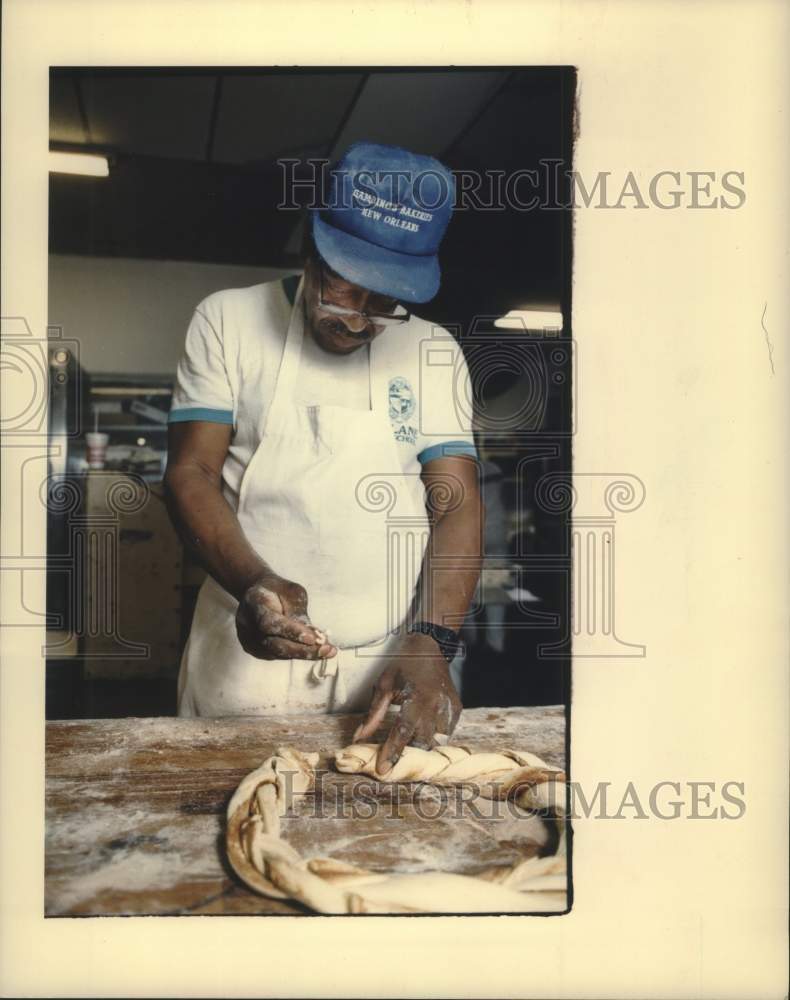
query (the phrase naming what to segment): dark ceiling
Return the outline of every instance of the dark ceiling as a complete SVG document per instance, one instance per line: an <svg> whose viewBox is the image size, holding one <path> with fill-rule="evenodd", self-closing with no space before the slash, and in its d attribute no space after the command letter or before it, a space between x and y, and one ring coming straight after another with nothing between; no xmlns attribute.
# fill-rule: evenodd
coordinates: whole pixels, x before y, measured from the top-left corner
<svg viewBox="0 0 790 1000"><path fill-rule="evenodd" d="M399 143L440 157L498 93L511 74L501 70L425 72L344 71L338 72L185 71L57 70L52 73L51 142L101 146L121 153L221 164L246 165L271 162L282 156L323 156L332 159L352 142L364 138L374 141L393 141L393 130Z"/></svg>
<svg viewBox="0 0 790 1000"><path fill-rule="evenodd" d="M335 159L351 142L361 139L391 143L436 156L454 170L533 169L541 159L561 159L570 168L575 74L571 68L377 69L316 69L194 68L182 69L108 68L52 68L50 146L105 151L111 155L110 178L98 179L52 174L50 186L50 248L53 252L293 267L298 261L302 213L277 209L282 193L282 170L276 162L281 157ZM570 229L566 211L456 212L443 248L443 265L454 296L475 295L476 308L500 310L517 301L560 302L570 281Z"/></svg>

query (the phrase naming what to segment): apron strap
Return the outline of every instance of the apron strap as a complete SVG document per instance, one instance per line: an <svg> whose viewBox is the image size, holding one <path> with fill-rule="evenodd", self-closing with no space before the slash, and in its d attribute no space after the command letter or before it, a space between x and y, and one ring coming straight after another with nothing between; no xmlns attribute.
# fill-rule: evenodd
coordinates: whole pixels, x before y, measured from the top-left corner
<svg viewBox="0 0 790 1000"><path fill-rule="evenodd" d="M274 395L261 430L261 434L265 433L265 427L273 413L279 413L292 403L305 333L304 326L304 276L302 275L296 288L280 364L275 382ZM377 359L379 337L365 347L368 359L368 392L370 409L384 415L388 414L388 401L386 392L381 391L377 381Z"/></svg>
<svg viewBox="0 0 790 1000"><path fill-rule="evenodd" d="M304 334L303 300L304 280L303 275L297 287L291 312L279 367L275 383L273 397L267 411L261 434L265 433L266 426L275 413L279 413L291 403L298 371Z"/></svg>
<svg viewBox="0 0 790 1000"><path fill-rule="evenodd" d="M310 673L311 680L315 683L320 683L327 679L334 678L334 682L332 694L332 704L337 705L345 703L347 699L347 693L344 676L344 671L340 668L337 655L333 658L314 661Z"/></svg>

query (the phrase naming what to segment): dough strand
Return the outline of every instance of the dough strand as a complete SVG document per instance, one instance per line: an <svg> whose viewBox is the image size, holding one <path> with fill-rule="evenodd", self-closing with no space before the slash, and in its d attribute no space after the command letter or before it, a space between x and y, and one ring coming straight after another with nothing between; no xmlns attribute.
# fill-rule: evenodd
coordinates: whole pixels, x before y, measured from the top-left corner
<svg viewBox="0 0 790 1000"><path fill-rule="evenodd" d="M390 772L382 778L374 772L378 745L354 744L335 752L334 762L338 772L367 775L385 783L417 781L438 785L472 785L486 799L510 799L522 809L548 812L560 830L557 853L549 857L535 857L507 866L497 866L475 876L438 872L388 875L329 858L305 859L281 838L280 820L295 800L309 792L320 755L283 747L243 779L230 801L227 810L226 845L229 861L240 878L254 891L275 898L291 898L318 912L329 914L400 913L470 913L561 912L567 909L567 875L565 838L566 794L565 773L531 753L509 749L477 753L462 746L441 746L429 751L408 746Z"/></svg>

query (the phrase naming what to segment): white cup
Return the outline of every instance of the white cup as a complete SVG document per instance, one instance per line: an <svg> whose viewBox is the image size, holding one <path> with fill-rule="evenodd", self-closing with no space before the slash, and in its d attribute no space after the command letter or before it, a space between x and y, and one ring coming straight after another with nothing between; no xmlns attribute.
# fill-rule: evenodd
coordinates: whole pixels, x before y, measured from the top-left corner
<svg viewBox="0 0 790 1000"><path fill-rule="evenodd" d="M105 464L106 453L109 437L108 433L96 432L87 432L85 436L87 447L87 460L89 469L103 469Z"/></svg>

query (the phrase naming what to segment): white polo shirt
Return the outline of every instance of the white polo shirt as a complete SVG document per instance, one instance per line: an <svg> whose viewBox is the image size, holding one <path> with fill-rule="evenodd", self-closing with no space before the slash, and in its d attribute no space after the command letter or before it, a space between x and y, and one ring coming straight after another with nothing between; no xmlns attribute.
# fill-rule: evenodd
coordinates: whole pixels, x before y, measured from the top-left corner
<svg viewBox="0 0 790 1000"><path fill-rule="evenodd" d="M188 328L184 352L178 366L169 422L210 421L233 426L232 438L223 470L224 493L235 509L242 476L260 441L260 432L273 394L299 276L282 280L215 292L198 303ZM376 342L377 365L385 367L388 398L376 404L387 406L404 473L418 473L427 462L446 455L477 456L471 426L471 394L466 363L458 345L447 331L413 315L407 323L382 331ZM326 353L305 336L295 402L318 405L341 405L353 409L369 409L370 399L367 350L363 348L345 356Z"/></svg>

